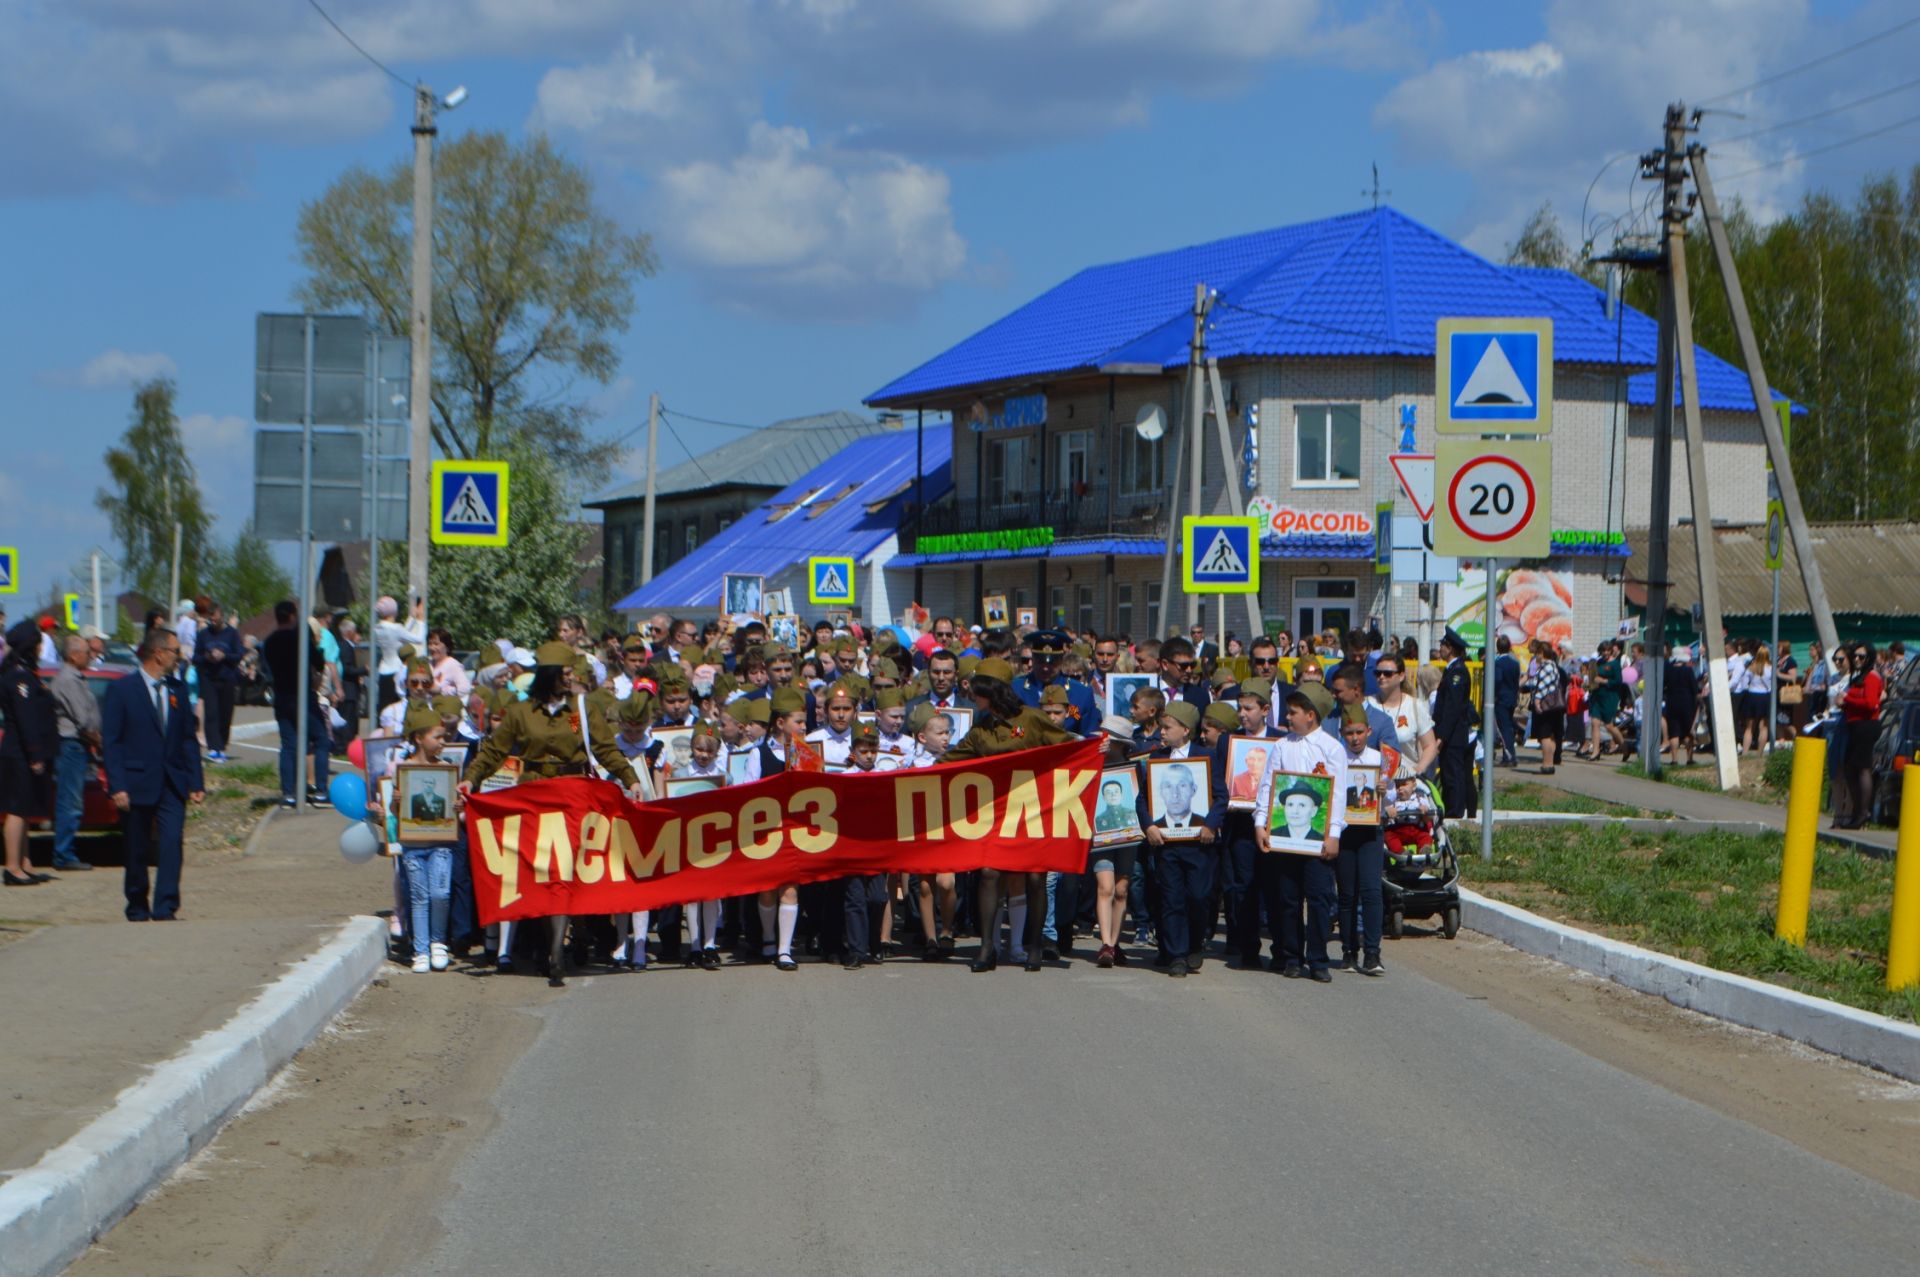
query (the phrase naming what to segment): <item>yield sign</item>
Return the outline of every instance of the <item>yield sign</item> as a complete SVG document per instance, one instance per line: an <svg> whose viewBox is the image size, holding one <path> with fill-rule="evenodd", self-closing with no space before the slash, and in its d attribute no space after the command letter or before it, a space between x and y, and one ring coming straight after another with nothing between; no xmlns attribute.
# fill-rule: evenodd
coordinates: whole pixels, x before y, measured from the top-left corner
<svg viewBox="0 0 1920 1277"><path fill-rule="evenodd" d="M1397 475L1402 491L1406 494L1423 521L1429 521L1433 518L1435 458L1432 454L1393 454L1389 459Z"/></svg>

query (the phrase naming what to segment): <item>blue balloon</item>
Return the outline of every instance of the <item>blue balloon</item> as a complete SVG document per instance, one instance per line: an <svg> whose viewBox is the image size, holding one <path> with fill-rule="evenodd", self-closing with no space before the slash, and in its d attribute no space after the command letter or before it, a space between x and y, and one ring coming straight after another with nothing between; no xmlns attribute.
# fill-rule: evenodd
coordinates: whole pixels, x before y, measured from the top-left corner
<svg viewBox="0 0 1920 1277"><path fill-rule="evenodd" d="M332 805L339 814L351 820L364 821L367 816L367 794L366 783L358 773L344 771L331 776L328 795Z"/></svg>

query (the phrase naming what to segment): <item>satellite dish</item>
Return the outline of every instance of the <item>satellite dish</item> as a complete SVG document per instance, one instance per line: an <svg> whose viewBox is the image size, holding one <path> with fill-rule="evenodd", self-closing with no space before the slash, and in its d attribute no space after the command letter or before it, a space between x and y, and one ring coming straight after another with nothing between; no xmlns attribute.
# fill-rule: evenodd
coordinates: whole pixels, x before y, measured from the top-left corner
<svg viewBox="0 0 1920 1277"><path fill-rule="evenodd" d="M1134 427L1138 438L1150 442L1158 440L1165 434L1166 420L1164 410L1157 404L1148 404L1138 413Z"/></svg>

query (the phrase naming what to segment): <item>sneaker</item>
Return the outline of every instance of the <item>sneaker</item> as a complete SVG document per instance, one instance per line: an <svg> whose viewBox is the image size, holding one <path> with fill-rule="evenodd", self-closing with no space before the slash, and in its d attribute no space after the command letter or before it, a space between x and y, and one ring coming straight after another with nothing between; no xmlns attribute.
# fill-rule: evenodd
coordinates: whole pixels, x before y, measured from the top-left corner
<svg viewBox="0 0 1920 1277"><path fill-rule="evenodd" d="M1307 970L1304 965L1296 961L1284 963L1278 972L1285 978L1298 979L1307 975Z"/></svg>
<svg viewBox="0 0 1920 1277"><path fill-rule="evenodd" d="M280 804L281 809L298 809L298 800L292 797L282 797Z"/></svg>
<svg viewBox="0 0 1920 1277"><path fill-rule="evenodd" d="M1096 958L1096 965L1101 968L1110 968L1114 965L1115 957L1115 947L1111 945L1101 945Z"/></svg>
<svg viewBox="0 0 1920 1277"><path fill-rule="evenodd" d="M1327 983L1332 983L1332 974L1328 968L1321 967L1311 969L1310 977L1314 982Z"/></svg>
<svg viewBox="0 0 1920 1277"><path fill-rule="evenodd" d="M207 761L218 764L228 762L228 757L223 751L213 750L208 752L206 757Z"/></svg>
<svg viewBox="0 0 1920 1277"><path fill-rule="evenodd" d="M1188 963L1182 959L1174 959L1168 969L1168 975L1173 978L1184 978L1189 974Z"/></svg>
<svg viewBox="0 0 1920 1277"><path fill-rule="evenodd" d="M1384 975L1384 968L1377 953L1369 953L1364 956L1358 969L1364 976L1378 977Z"/></svg>
<svg viewBox="0 0 1920 1277"><path fill-rule="evenodd" d="M55 871L63 873L91 871L94 867L89 863L78 859L53 862L52 867Z"/></svg>
<svg viewBox="0 0 1920 1277"><path fill-rule="evenodd" d="M414 973L427 973L432 969L430 956L426 954L416 954L413 959L411 968Z"/></svg>
<svg viewBox="0 0 1920 1277"><path fill-rule="evenodd" d="M329 809L333 806L327 795L318 790L309 789L306 799L308 807L318 809Z"/></svg>
<svg viewBox="0 0 1920 1277"><path fill-rule="evenodd" d="M435 971L443 971L448 968L450 960L447 946L443 943L433 943L430 947L430 959L431 969Z"/></svg>

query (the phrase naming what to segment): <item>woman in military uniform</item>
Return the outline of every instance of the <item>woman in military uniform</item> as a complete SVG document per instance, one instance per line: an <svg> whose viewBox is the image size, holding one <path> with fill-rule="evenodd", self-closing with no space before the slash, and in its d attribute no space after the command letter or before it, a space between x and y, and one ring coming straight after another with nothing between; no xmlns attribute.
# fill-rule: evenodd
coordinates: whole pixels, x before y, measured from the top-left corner
<svg viewBox="0 0 1920 1277"><path fill-rule="evenodd" d="M974 727L940 759L943 763L1022 751L1077 740L1073 734L1055 725L1039 710L1026 706L1012 688L1013 672L1005 660L995 657L981 660L973 672L970 688L977 712ZM1045 913L1045 873L1026 873L1025 879L1025 909L1012 908L1017 935L1024 935L1026 971L1037 971L1042 968L1041 931ZM995 935L1003 873L989 868L981 873L978 894L979 921L983 936L980 954L969 968L975 972L992 971L997 965Z"/></svg>
<svg viewBox="0 0 1920 1277"><path fill-rule="evenodd" d="M595 762L638 802L644 795L631 764L615 743L612 726L588 711L573 686L574 651L557 640L542 644L535 654L535 671L526 700L512 703L499 717L492 731L475 751L459 787L463 799L498 769L509 755L520 756L523 780L592 775ZM564 983L564 939L569 918L561 914L550 918L549 984L556 987ZM499 954L503 968L510 964L511 925L503 922Z"/></svg>

